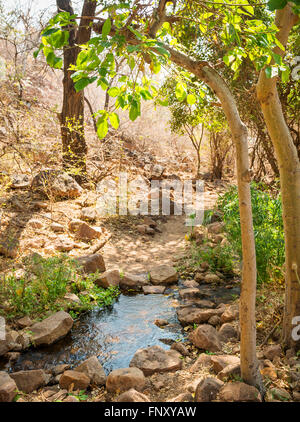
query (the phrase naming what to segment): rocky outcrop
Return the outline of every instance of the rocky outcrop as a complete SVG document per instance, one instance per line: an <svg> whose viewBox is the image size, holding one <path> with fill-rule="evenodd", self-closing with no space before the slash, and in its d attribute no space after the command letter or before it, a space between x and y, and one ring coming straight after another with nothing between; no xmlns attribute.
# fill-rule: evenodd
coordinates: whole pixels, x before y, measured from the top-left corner
<svg viewBox="0 0 300 422"><path fill-rule="evenodd" d="M73 324L73 320L69 314L63 311L60 311L47 318L41 322L35 324L30 328L31 334L31 338L32 342L35 346L44 345L48 345L52 344L62 338L66 336L72 328Z"/></svg>
<svg viewBox="0 0 300 422"><path fill-rule="evenodd" d="M139 349L135 354L133 358L130 363L130 367L136 367L140 369L144 372L145 376L151 375L155 373L159 373L173 371L181 369L182 365L181 354L174 350L165 350L158 346L153 346L148 348L143 349Z"/></svg>

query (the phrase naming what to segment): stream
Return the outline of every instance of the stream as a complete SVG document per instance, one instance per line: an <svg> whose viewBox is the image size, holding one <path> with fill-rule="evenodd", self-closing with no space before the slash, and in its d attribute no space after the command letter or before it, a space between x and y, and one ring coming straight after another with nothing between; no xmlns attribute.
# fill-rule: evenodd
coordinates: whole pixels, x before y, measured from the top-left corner
<svg viewBox="0 0 300 422"><path fill-rule="evenodd" d="M63 339L48 347L32 349L22 353L19 359L15 362L4 366L5 370L14 371L36 369L47 369L60 364L69 364L74 367L89 357L96 355L107 374L115 369L128 367L133 356L138 349L158 345L167 350L174 341L183 340L187 337L177 318L176 308L179 304L178 299L178 289L168 289L164 295L146 295L142 294L130 295L121 295L111 307L102 310L96 309L88 313L75 322L72 331ZM217 304L231 302L233 295L239 295L239 287L235 287L229 290L223 287L199 286L205 296ZM157 319L166 319L170 324L161 329L153 323Z"/></svg>

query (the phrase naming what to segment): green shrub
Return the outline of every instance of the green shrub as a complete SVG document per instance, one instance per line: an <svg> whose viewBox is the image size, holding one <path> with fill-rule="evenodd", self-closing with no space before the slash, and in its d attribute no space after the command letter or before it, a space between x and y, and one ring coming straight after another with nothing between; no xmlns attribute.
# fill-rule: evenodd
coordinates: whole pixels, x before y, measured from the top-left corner
<svg viewBox="0 0 300 422"><path fill-rule="evenodd" d="M0 312L9 318L25 315L39 316L48 311L55 311L63 309L73 310L73 315L76 315L83 311L91 309L95 306L107 306L113 303L114 299L119 295L119 288L112 288L104 289L97 286L94 282L98 277L97 273L84 276L76 262L65 255L61 255L49 258L43 258L36 254L29 259L25 259L25 275L21 278L17 278L13 270L11 274L0 279L0 303L4 303L7 305ZM81 300L81 304L70 303L63 298L67 292L72 292L77 294ZM83 290L86 294L82 294Z"/></svg>
<svg viewBox="0 0 300 422"><path fill-rule="evenodd" d="M232 276L234 272L236 265L236 259L234 251L230 244L222 246L218 245L213 248L208 246L206 248L204 242L204 247L200 248L194 244L192 250L192 256L193 266L199 266L203 262L208 262L211 272L220 272L226 276Z"/></svg>
<svg viewBox="0 0 300 422"><path fill-rule="evenodd" d="M280 196L274 197L267 192L262 190L260 186L256 184L251 184L251 195L253 214L253 219L257 261L257 269L258 283L262 283L272 281L282 281L283 277L283 266L285 259L282 211ZM237 190L236 186L231 189L219 198L217 206L223 213L223 219L229 242L235 252L242 258L241 232L240 225L239 207Z"/></svg>

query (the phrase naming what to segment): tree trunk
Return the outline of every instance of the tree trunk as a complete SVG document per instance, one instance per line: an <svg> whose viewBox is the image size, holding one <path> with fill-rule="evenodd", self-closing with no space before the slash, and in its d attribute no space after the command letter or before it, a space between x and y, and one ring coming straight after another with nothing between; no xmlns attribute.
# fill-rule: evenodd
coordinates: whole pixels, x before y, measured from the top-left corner
<svg viewBox="0 0 300 422"><path fill-rule="evenodd" d="M85 0L83 5L82 14L83 17L80 22L78 30L74 28L70 30L69 45L64 48L64 68L63 91L63 103L60 122L61 124L62 148L63 152L63 168L70 173L74 174L75 178L79 181L83 181L86 177L86 164L87 148L84 130L84 91L76 92L73 81L71 77L73 72L70 70L70 66L76 64L77 57L80 51L78 45L86 43L90 39L91 33L91 23L95 14L97 2L92 0ZM57 0L57 6L61 9L60 2L61 1Z"/></svg>
<svg viewBox="0 0 300 422"><path fill-rule="evenodd" d="M277 89L277 77L267 78L264 69L260 74L257 90L258 97L264 116L265 121L274 147L279 166L282 200L285 241L286 267L285 273L286 285L286 291L283 330L283 342L286 347L294 347L296 344L292 337L292 331L293 327L292 322L293 317L300 316L300 284L299 280L300 272L300 164L296 148L285 120ZM281 43L286 46L289 34L292 28L298 20L297 16L293 14L291 6L287 5L283 10L276 11L276 24L279 29L278 38ZM283 56L284 52L276 47L275 52Z"/></svg>

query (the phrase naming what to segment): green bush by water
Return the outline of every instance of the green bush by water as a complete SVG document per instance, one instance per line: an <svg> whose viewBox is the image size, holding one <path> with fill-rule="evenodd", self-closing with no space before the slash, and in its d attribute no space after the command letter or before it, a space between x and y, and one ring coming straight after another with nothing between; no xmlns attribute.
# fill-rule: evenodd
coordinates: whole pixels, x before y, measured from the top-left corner
<svg viewBox="0 0 300 422"><path fill-rule="evenodd" d="M285 259L283 226L281 201L280 196L274 197L267 192L262 190L257 184L251 184L251 195L253 214L253 219L257 261L257 269L258 283L274 281L283 282L283 266ZM239 209L237 188L233 187L218 199L217 208L223 212L223 220L225 224L225 229L227 233L227 238L231 246L241 259L242 255L241 235Z"/></svg>
<svg viewBox="0 0 300 422"><path fill-rule="evenodd" d="M115 299L119 294L119 289L114 287L106 289L97 286L94 282L99 276L97 273L86 276L82 274L76 262L65 255L62 255L49 258L43 258L36 254L25 262L25 274L20 279L15 275L14 271L0 279L0 303L6 305L0 309L0 314L5 315L7 319L26 315L30 315L35 317L44 316L44 313L50 311L52 312L65 309L70 310L73 317L84 311L91 309L96 306L107 306L112 304ZM64 299L65 294L69 292L77 294L81 301L81 304L70 303Z"/></svg>

